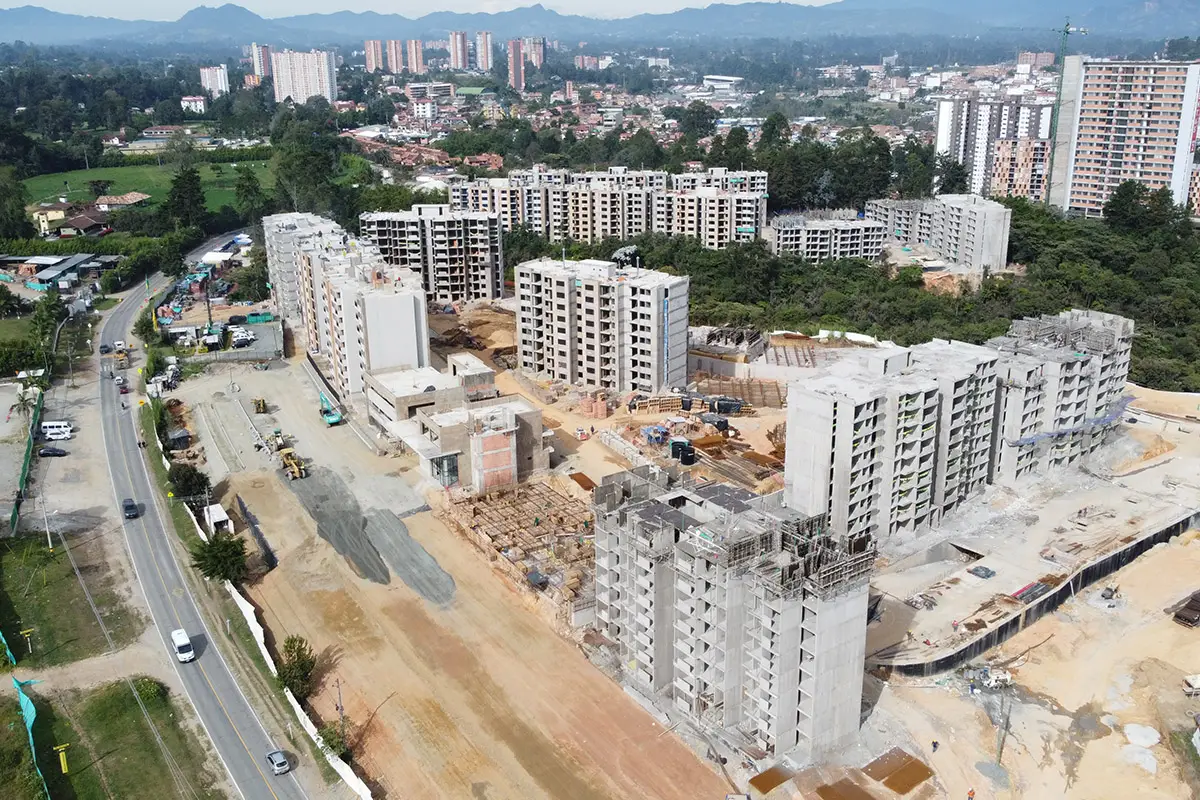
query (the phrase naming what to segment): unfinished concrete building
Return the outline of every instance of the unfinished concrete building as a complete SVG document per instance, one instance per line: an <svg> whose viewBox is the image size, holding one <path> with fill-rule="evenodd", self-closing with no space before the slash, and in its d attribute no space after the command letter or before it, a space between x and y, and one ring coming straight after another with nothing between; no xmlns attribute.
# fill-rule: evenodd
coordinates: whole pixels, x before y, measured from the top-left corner
<svg viewBox="0 0 1200 800"><path fill-rule="evenodd" d="M595 492L596 538L596 626L619 645L632 685L667 701L701 727L722 732L772 753L791 752L801 760L817 759L851 740L859 729L868 579L876 549L870 535L830 538L824 515L808 517L783 507L781 494L761 496L718 483L693 484L648 466L606 477Z"/></svg>
<svg viewBox="0 0 1200 800"><path fill-rule="evenodd" d="M340 232L340 227L332 221L313 214L296 212L265 216L262 221L271 291L279 315L293 328L301 324L299 272L300 244L304 239L318 234Z"/></svg>
<svg viewBox="0 0 1200 800"><path fill-rule="evenodd" d="M429 299L442 303L501 298L504 266L501 224L497 213L452 211L450 205L418 204L403 212L371 212L360 215L361 235L375 244L389 264L408 268L421 274Z"/></svg>
<svg viewBox="0 0 1200 800"><path fill-rule="evenodd" d="M1070 310L1057 314L1013 321L1008 334L988 341L987 345L1001 353L1000 365L1005 378L1000 385L998 429L994 469L997 482L1010 483L1034 471L1069 465L1087 457L1102 445L1119 422L1126 403L1122 396L1129 369L1134 329L1133 321L1113 314L1088 310Z"/></svg>

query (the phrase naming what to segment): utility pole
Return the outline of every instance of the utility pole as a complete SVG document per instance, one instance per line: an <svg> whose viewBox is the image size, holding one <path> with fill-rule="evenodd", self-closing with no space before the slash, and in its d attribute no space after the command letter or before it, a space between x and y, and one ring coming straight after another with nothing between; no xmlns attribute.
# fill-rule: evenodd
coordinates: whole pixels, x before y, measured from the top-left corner
<svg viewBox="0 0 1200 800"><path fill-rule="evenodd" d="M335 680L338 696L337 705L336 707L339 714L340 733L343 744L345 744L345 723L344 708L342 700L341 683L340 677Z"/></svg>
<svg viewBox="0 0 1200 800"><path fill-rule="evenodd" d="M1057 56L1059 64L1059 76L1055 101L1052 111L1050 137L1050 154L1048 168L1048 174L1045 191L1045 204L1049 207L1051 186L1055 175L1055 164L1057 144L1057 133L1060 122L1061 107L1065 74L1065 58L1069 36L1073 34L1087 35L1088 29L1071 26L1068 18L1062 28L1055 31L1060 34L1060 42Z"/></svg>

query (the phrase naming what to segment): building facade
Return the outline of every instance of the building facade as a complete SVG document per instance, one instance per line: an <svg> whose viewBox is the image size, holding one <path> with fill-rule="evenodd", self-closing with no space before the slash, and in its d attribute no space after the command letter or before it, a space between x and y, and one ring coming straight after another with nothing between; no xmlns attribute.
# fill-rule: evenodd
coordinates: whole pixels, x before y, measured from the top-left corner
<svg viewBox="0 0 1200 800"><path fill-rule="evenodd" d="M337 99L336 67L335 54L331 51L298 52L287 50L271 53L276 102L282 102L290 98L293 102L302 104L312 97L323 96L331 103Z"/></svg>
<svg viewBox="0 0 1200 800"><path fill-rule="evenodd" d="M452 31L449 35L449 68L453 71L466 71L469 67L469 56L468 37L466 31Z"/></svg>
<svg viewBox="0 0 1200 800"><path fill-rule="evenodd" d="M524 91L525 87L524 68L525 61L521 39L513 39L508 41L507 46L508 74L508 85L519 93Z"/></svg>
<svg viewBox="0 0 1200 800"><path fill-rule="evenodd" d="M540 69L544 63L545 59L545 38L538 36L522 37L522 49L525 59L536 69Z"/></svg>
<svg viewBox="0 0 1200 800"><path fill-rule="evenodd" d="M940 257L958 264L982 269L1006 266L1011 217L1011 210L1001 204L973 195L941 195L929 200L869 200L865 209L865 218L883 223L892 237L902 242L924 244L937 252Z"/></svg>
<svg viewBox="0 0 1200 800"><path fill-rule="evenodd" d="M222 64L216 66L200 67L200 79L202 88L214 99L229 93L229 87L228 70L226 65Z"/></svg>
<svg viewBox="0 0 1200 800"><path fill-rule="evenodd" d="M272 75L272 66L271 57L272 49L270 45L260 45L256 43L252 43L250 47L250 56L254 75L260 78Z"/></svg>
<svg viewBox="0 0 1200 800"><path fill-rule="evenodd" d="M1047 104L1032 104L1016 100L983 100L976 97L945 99L939 102L935 151L962 164L967 168L969 176L968 186L971 193L979 195L989 194L989 180L992 175L997 141L1009 139L1017 140L1034 139L1049 140L1051 133L1051 119L1054 106Z"/></svg>
<svg viewBox="0 0 1200 800"><path fill-rule="evenodd" d="M380 40L367 40L364 42L365 64L365 72L370 73L381 72L385 71L383 42Z"/></svg>
<svg viewBox="0 0 1200 800"><path fill-rule="evenodd" d="M476 69L482 72L490 72L493 68L493 37L491 32L487 31L477 31L475 41L475 63Z"/></svg>
<svg viewBox="0 0 1200 800"><path fill-rule="evenodd" d="M202 115L205 113L207 106L207 98L202 95L198 96L185 96L181 97L181 108L186 112Z"/></svg>
<svg viewBox="0 0 1200 800"><path fill-rule="evenodd" d="M386 61L387 71L394 74L399 74L403 72L404 68L405 44L403 40L388 40L386 43Z"/></svg>
<svg viewBox="0 0 1200 800"><path fill-rule="evenodd" d="M1049 180L1050 141L1046 139L1004 139L996 141L988 194L994 197L1022 197L1034 202L1045 202L1048 196Z"/></svg>
<svg viewBox="0 0 1200 800"><path fill-rule="evenodd" d="M860 724L868 581L876 546L869 536L830 538L824 516L811 517L784 507L780 494L760 496L726 485L680 479L650 466L606 477L594 493L596 568L596 625L600 632L618 645L628 681L645 695L662 697L702 729L735 733L771 754L794 753L801 761L818 760L853 740Z"/></svg>
<svg viewBox="0 0 1200 800"><path fill-rule="evenodd" d="M1050 202L1072 214L1100 216L1109 197L1123 181L1134 180L1153 190L1168 188L1177 204L1186 204L1197 129L1198 103L1200 99L1200 63L1159 61L1111 61L1069 55L1063 63L1062 102L1050 191Z"/></svg>
<svg viewBox="0 0 1200 800"><path fill-rule="evenodd" d="M424 44L422 40L406 40L406 67L409 73L417 75L421 75L426 73L423 54L424 48Z"/></svg>
<svg viewBox="0 0 1200 800"><path fill-rule="evenodd" d="M374 246L353 238L333 222L308 215L283 214L264 218L269 274L284 321L294 322L297 341L322 362L322 369L341 401L364 391L366 373L400 367L415 369L429 366L429 345L425 294L417 273L388 265ZM287 305L295 300L294 317Z"/></svg>
<svg viewBox="0 0 1200 800"><path fill-rule="evenodd" d="M421 274L428 297L441 304L483 299L500 299L503 295L503 236L498 216L494 214L452 211L449 205L418 205L406 212L384 212L364 213L360 218L360 234L375 245L390 265L411 269Z"/></svg>
<svg viewBox="0 0 1200 800"><path fill-rule="evenodd" d="M876 260L882 255L887 239L887 227L881 222L856 218L826 219L801 215L787 215L773 218L764 230L764 237L773 255L790 254L798 255L811 262L849 258Z"/></svg>
<svg viewBox="0 0 1200 800"><path fill-rule="evenodd" d="M761 185L766 173L731 173L717 168L686 182L687 189L671 189L673 175L656 171L633 171L616 166L604 172L574 173L563 170L536 169L512 172L506 179L451 180L450 205L457 210L497 214L505 231L523 225L554 242L566 239L595 243L606 238L626 239L648 232L699 238L709 248L720 249L736 242L749 242L761 237L766 224L766 190L729 191L720 186Z"/></svg>
<svg viewBox="0 0 1200 800"><path fill-rule="evenodd" d="M688 278L645 269L625 268L613 262L594 260L577 261L542 259L518 264L515 271L517 301L517 340L519 369L530 375L621 392L637 391L653 393L686 385L687 378Z"/></svg>

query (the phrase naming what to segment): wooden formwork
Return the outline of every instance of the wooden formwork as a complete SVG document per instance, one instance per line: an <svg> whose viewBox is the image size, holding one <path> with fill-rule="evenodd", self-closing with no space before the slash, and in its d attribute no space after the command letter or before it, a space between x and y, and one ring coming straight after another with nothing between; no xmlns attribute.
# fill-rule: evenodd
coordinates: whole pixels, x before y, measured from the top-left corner
<svg viewBox="0 0 1200 800"><path fill-rule="evenodd" d="M754 379L743 379L710 375L696 380L697 393L709 396L724 396L740 399L754 407L765 408L784 408L786 399L786 385L775 381Z"/></svg>

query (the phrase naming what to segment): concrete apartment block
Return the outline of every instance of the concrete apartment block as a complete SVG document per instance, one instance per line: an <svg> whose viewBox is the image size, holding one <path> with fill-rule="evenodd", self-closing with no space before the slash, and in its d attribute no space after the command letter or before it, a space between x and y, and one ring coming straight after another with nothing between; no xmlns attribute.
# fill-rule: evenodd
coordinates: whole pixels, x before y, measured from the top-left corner
<svg viewBox="0 0 1200 800"><path fill-rule="evenodd" d="M787 215L774 217L762 232L773 255L796 254L811 262L848 258L877 259L882 255L887 239L887 226L880 222L862 219L827 219L806 215Z"/></svg>
<svg viewBox="0 0 1200 800"><path fill-rule="evenodd" d="M328 362L328 379L341 399L365 391L365 374L374 369L428 366L429 350L425 294L418 275L408 270L389 266L374 246L351 237L337 225L319 218L278 215L265 219L269 270L284 318L290 320L284 308L294 284L297 341Z"/></svg>
<svg viewBox="0 0 1200 800"><path fill-rule="evenodd" d="M763 497L729 486L680 480L663 471L647 467L606 477L595 493L597 588L596 620L599 630L618 644L633 686L664 698L703 729L735 731L771 753L791 752L803 760L821 757L853 738L859 727L868 576L876 549L869 535L838 540L826 536L824 515L812 519L782 505L780 493Z"/></svg>
<svg viewBox="0 0 1200 800"><path fill-rule="evenodd" d="M907 243L924 243L941 257L954 263L981 269L1006 266L1011 216L1011 210L996 202L972 195L941 195L929 200L873 200L866 203L865 218L883 223L894 238Z"/></svg>
<svg viewBox="0 0 1200 800"><path fill-rule="evenodd" d="M988 191L989 195L995 197L1022 197L1037 203L1046 201L1049 182L1050 141L1046 139L1003 139L995 141L995 150Z"/></svg>
<svg viewBox="0 0 1200 800"><path fill-rule="evenodd" d="M280 316L293 327L301 326L299 286L298 279L299 244L306 237L322 233L332 233L340 228L332 221L312 214L294 212L263 217L263 227L272 297Z"/></svg>
<svg viewBox="0 0 1200 800"><path fill-rule="evenodd" d="M688 299L689 278L650 270L622 267L612 262L594 260L576 261L541 259L517 265L515 272L517 296L517 342L520 369L528 374L586 386L652 393L686 384Z"/></svg>
<svg viewBox="0 0 1200 800"><path fill-rule="evenodd" d="M1124 406L1122 396L1128 374L1134 329L1133 321L1116 315L1090 310L1072 310L1013 322L1007 335L989 340L987 345L1001 353L1000 367L1005 379L1000 382L999 428L995 457L996 482L1010 483L1034 471L1073 464L1084 459L1102 445L1119 422Z"/></svg>
<svg viewBox="0 0 1200 800"><path fill-rule="evenodd" d="M709 248L720 249L731 243L759 239L766 224L766 173L730 172L719 169L688 175L687 189L672 188L680 177L657 171L632 171L614 166L603 172L575 173L538 167L529 170L515 171L505 178L452 181L449 192L450 204L455 210L497 214L504 231L523 224L550 241L572 240L595 242L608 238L627 239L648 231L700 238ZM736 187L756 187L751 190Z"/></svg>
<svg viewBox="0 0 1200 800"><path fill-rule="evenodd" d="M405 212L381 212L365 213L360 216L361 234L377 246L388 264L407 268L421 273L426 291L431 299L444 303L486 299L499 299L503 293L503 238L498 214L493 213L452 211L449 205L418 205Z"/></svg>
<svg viewBox="0 0 1200 800"><path fill-rule="evenodd" d="M969 192L980 196L989 193L989 181L993 173L993 163L996 153L995 145L998 140L1039 140L1048 143L1051 132L1052 105L1048 103L1031 103L1017 99L995 100L968 97L939 100L935 151L965 165L969 174Z"/></svg>

